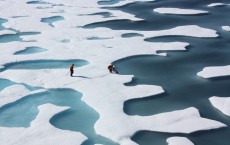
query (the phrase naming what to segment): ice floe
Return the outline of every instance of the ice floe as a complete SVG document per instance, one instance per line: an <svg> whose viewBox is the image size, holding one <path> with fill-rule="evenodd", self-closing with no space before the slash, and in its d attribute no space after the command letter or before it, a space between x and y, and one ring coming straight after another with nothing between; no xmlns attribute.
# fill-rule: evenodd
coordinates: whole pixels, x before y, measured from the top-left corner
<svg viewBox="0 0 230 145"><path fill-rule="evenodd" d="M228 66L216 66L206 67L201 71L197 73L197 75L202 77L205 78L221 77L226 76L230 76L230 65L226 65Z"/></svg>
<svg viewBox="0 0 230 145"><path fill-rule="evenodd" d="M209 4L208 7L212 7L223 6L226 4L222 3L211 3L213 4Z"/></svg>
<svg viewBox="0 0 230 145"><path fill-rule="evenodd" d="M79 145L87 139L85 136L80 133L64 130L58 129L53 126L49 123L50 118L56 114L69 108L67 107L60 107L50 104L45 104L38 107L39 109L39 113L36 118L31 124L30 127L26 128L13 128L0 127L0 137L1 143L4 143L4 145L35 145L47 144L52 145L62 145L66 144L71 145Z"/></svg>
<svg viewBox="0 0 230 145"><path fill-rule="evenodd" d="M143 125L147 128L144 130L151 130L163 132L178 133L190 133L195 132L201 130L207 130L219 128L224 127L226 127L226 125L217 121L212 120L204 118L201 117L198 110L195 108L192 107L182 110L175 111L164 113L159 114L152 116L145 117L145 125ZM141 117L138 116L134 116L137 120ZM190 125L193 124L192 126Z"/></svg>
<svg viewBox="0 0 230 145"><path fill-rule="evenodd" d="M230 26L222 26L222 29L226 31L230 31Z"/></svg>
<svg viewBox="0 0 230 145"><path fill-rule="evenodd" d="M230 97L220 97L214 96L210 98L209 99L209 100L213 106L219 110L226 115L230 116L230 106L229 108L230 104Z"/></svg>
<svg viewBox="0 0 230 145"><path fill-rule="evenodd" d="M1 107L9 103L11 103L20 99L27 95L36 93L44 91L45 90L38 90L32 91L28 90L25 86L17 84L10 86L4 89L0 92L0 107Z"/></svg>
<svg viewBox="0 0 230 145"><path fill-rule="evenodd" d="M166 140L168 144L169 145L194 145L190 140L184 137L171 137Z"/></svg>
<svg viewBox="0 0 230 145"><path fill-rule="evenodd" d="M11 30L3 30L1 31L0 32L0 36L10 34L16 34L16 32Z"/></svg>
<svg viewBox="0 0 230 145"><path fill-rule="evenodd" d="M189 9L173 8L157 8L152 11L164 14L173 14L188 15L193 15L200 14L204 14L208 13L208 11L198 10Z"/></svg>
<svg viewBox="0 0 230 145"><path fill-rule="evenodd" d="M187 25L185 26L179 26L171 29L158 31L148 31L143 33L144 36L147 37L152 37L169 36L185 36L196 37L203 38L214 37L218 37L217 31L206 28L201 27L196 25Z"/></svg>

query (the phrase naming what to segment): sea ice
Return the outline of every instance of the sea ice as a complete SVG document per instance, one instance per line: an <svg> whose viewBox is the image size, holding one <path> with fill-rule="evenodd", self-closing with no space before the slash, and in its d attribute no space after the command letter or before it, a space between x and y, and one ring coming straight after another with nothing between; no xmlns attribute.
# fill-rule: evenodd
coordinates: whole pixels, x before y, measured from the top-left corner
<svg viewBox="0 0 230 145"><path fill-rule="evenodd" d="M130 3L139 2L140 0L122 0L118 2L118 3L110 5L111 4L106 5L106 6L110 7L108 6L116 7L123 6ZM151 2L156 0L141 0L142 3L143 2L149 2L150 1Z"/></svg>
<svg viewBox="0 0 230 145"><path fill-rule="evenodd" d="M230 26L222 26L222 28L223 30L230 31Z"/></svg>
<svg viewBox="0 0 230 145"><path fill-rule="evenodd" d="M144 120L141 122L144 123L145 129L146 130L150 130L163 132L178 133L186 133L186 134L194 132L201 130L207 130L219 128L224 127L226 127L226 125L217 121L204 118L200 116L199 112L196 108L192 107L182 110L178 110L170 112L162 113L155 115L151 116L147 116L141 119L141 117L139 116L134 116L135 119L140 121L140 120Z"/></svg>
<svg viewBox="0 0 230 145"><path fill-rule="evenodd" d="M208 7L214 7L226 5L223 3L211 3L213 4L209 4Z"/></svg>
<svg viewBox="0 0 230 145"><path fill-rule="evenodd" d="M226 115L230 116L230 106L229 108L230 104L230 97L220 97L214 96L210 98L209 99L212 105Z"/></svg>
<svg viewBox="0 0 230 145"><path fill-rule="evenodd" d="M166 140L168 144L169 145L194 145L190 140L184 137L171 137Z"/></svg>
<svg viewBox="0 0 230 145"><path fill-rule="evenodd" d="M230 76L230 65L226 65L228 66L218 66L206 67L201 71L197 73L197 75L202 77L205 78L221 77L224 76Z"/></svg>
<svg viewBox="0 0 230 145"><path fill-rule="evenodd" d="M40 89L40 90L33 91L29 91L24 85L15 84L17 85L13 85L6 88L1 91L0 92L0 107L1 107L9 103L11 103L22 98L27 95L36 93L44 91L45 90Z"/></svg>
<svg viewBox="0 0 230 145"><path fill-rule="evenodd" d="M200 14L204 14L208 13L208 11L198 10L189 9L173 8L157 8L153 10L153 11L164 14L173 14L188 15L193 15Z"/></svg>
<svg viewBox="0 0 230 145"><path fill-rule="evenodd" d="M1 142L5 145L58 145L62 145L66 144L71 145L79 145L87 139L85 136L80 133L64 130L58 129L53 126L49 123L50 118L56 114L69 108L67 107L60 107L50 104L45 104L38 107L39 109L39 113L35 120L31 123L30 127L26 128L13 128L0 127L0 138Z"/></svg>
<svg viewBox="0 0 230 145"><path fill-rule="evenodd" d="M0 36L11 34L16 34L16 32L11 30L3 30L1 31L0 32Z"/></svg>
<svg viewBox="0 0 230 145"><path fill-rule="evenodd" d="M101 115L95 126L95 131L99 134L115 141L121 144L137 145L129 138L134 134L140 130L146 130L166 132L189 133L202 130L214 129L226 126L218 121L206 119L201 117L197 109L191 108L149 116L130 116L124 113L123 108L124 102L131 99L138 98L160 94L164 92L163 87L152 85L125 86L124 83L130 82L133 76L125 76L114 74L110 74L107 69L107 65L118 59L136 55L150 55L157 54L157 50L183 50L189 45L187 42L151 43L143 40L150 37L171 36L188 36L201 38L218 37L217 31L193 25L181 26L165 30L151 31L115 30L107 28L84 29L83 26L94 23L120 19L134 21L143 20L130 14L116 10L109 10L103 9L98 4L98 0L86 0L82 1L64 0L46 0L47 2L63 4L61 7L53 7L49 9L40 9L30 4L26 4L27 0L7 0L1 1L0 10L0 17L9 20L3 26L14 29L20 32L39 32L41 34L20 36L25 42L10 42L1 44L1 50L0 67L7 63L18 62L18 63L29 60L42 60L40 59L59 60L82 59L87 60L90 64L76 69L74 79L68 76L68 69L12 70L11 69L0 72L0 77L8 79L18 83L24 83L33 86L40 86L44 88L71 88L77 90L83 94L82 100L92 107ZM59 107L51 105L43 105L39 107L40 112L29 128L0 128L0 139L2 143L12 145L17 141L18 145L56 144L80 144L87 138L80 133L60 130L50 125L49 120L53 115L68 108ZM36 46L49 50L42 53L38 53L25 56L21 55L12 55L16 52L31 46ZM58 14L66 20L55 22L53 27L41 22L41 18L56 16L54 11L63 12ZM127 33L142 33L144 37L121 38L121 35ZM110 12L113 17L103 18L103 16L93 15L89 15L100 12ZM102 38L110 38L112 39L94 40L88 40L88 38L96 36ZM116 5L121 5L134 2L134 0L122 1ZM26 89L21 86L18 91L29 93ZM18 93L11 89L12 93L6 95L11 96ZM63 40L69 40L68 43L63 43ZM19 17L15 18L15 16L29 16L27 17ZM7 93L4 90L0 93Z"/></svg>

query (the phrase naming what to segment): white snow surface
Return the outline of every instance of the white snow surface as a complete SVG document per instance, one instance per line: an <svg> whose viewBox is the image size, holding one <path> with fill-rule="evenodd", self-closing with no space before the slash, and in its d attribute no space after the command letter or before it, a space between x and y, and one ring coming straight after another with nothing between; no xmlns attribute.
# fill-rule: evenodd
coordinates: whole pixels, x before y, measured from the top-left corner
<svg viewBox="0 0 230 145"><path fill-rule="evenodd" d="M175 14L188 15L192 15L201 14L208 13L208 11L198 10L189 9L173 8L156 8L152 11L157 12L163 14Z"/></svg>
<svg viewBox="0 0 230 145"><path fill-rule="evenodd" d="M10 34L16 34L16 32L15 31L7 30L4 30L0 31L0 36Z"/></svg>
<svg viewBox="0 0 230 145"><path fill-rule="evenodd" d="M230 26L222 26L222 29L226 31L230 31Z"/></svg>
<svg viewBox="0 0 230 145"><path fill-rule="evenodd" d="M226 65L228 66L216 66L206 67L201 71L197 73L197 75L202 77L205 78L221 77L226 76L230 76L230 65Z"/></svg>
<svg viewBox="0 0 230 145"><path fill-rule="evenodd" d="M9 103L14 102L30 94L38 93L43 91L45 91L41 89L39 90L33 91L29 91L25 86L17 84L10 86L6 88L1 91L0 92L0 107L1 107Z"/></svg>
<svg viewBox="0 0 230 145"><path fill-rule="evenodd" d="M39 107L39 113L34 121L32 121L30 127L26 128L17 128L11 127L13 128L0 127L0 138L1 142L5 145L62 145L66 144L71 145L79 145L88 138L79 133L65 130L58 129L51 125L49 122L52 116L60 112L68 109L68 107L60 107L50 104L45 104L40 106Z"/></svg>
<svg viewBox="0 0 230 145"><path fill-rule="evenodd" d="M88 77L89 79L78 77L72 78L66 75L69 70L61 69L22 70L12 70L10 69L0 72L0 78L5 78L13 81L17 83L24 83L33 86L40 86L46 89L53 88L71 88L83 93L82 99L99 113L100 117L94 126L97 133L114 141L120 144L127 145L137 145L129 138L135 133L140 130L146 130L179 133L189 133L201 130L210 130L226 126L219 122L201 117L197 109L193 108L189 108L150 116L128 116L123 111L123 103L128 100L159 94L165 92L161 86L149 85L126 86L123 84L132 81L132 75L120 75L108 73L107 66L113 61L135 55L156 55L158 50L185 50L189 44L186 42L167 42L163 43L159 42L153 43L144 41L145 38L173 35L196 37L200 38L217 37L218 35L215 30L208 29L193 25L181 26L166 30L152 31L114 30L107 28L84 29L82 26L97 22L104 22L112 20L126 19L132 21L137 21L142 20L133 15L121 11L101 9L102 5L98 5L98 0L86 0L82 1L64 0L47 0L45 1L58 4L62 4L65 6L54 6L26 4L27 0L6 0L0 2L0 17L9 20L2 25L7 28L15 29L20 32L41 32L36 35L20 36L25 42L15 42L1 43L0 62L1 67L8 63L29 60L53 59L57 60L82 59L87 60L90 64L75 69L75 75ZM42 105L38 116L31 124L30 128L0 128L0 139L2 143L6 143L13 144L17 141L23 145L40 144L80 144L86 139L81 133L59 130L50 125L49 120L51 116L65 109L51 105ZM12 55L17 51L22 50L31 46L35 46L48 49L45 52L27 55ZM0 93L12 96L23 96L31 92L21 86L16 89L11 89L16 86L12 86L5 89L10 89L12 92L8 94L6 90ZM41 22L41 18L46 18L53 16L61 16L65 19L53 23L54 27L51 27L46 23ZM143 37L122 38L121 35L126 33L136 33L143 34ZM110 12L112 17L105 18L99 15L88 15L100 12ZM133 0L121 1L120 5L126 4L134 2ZM87 40L92 37L107 38L109 39ZM10 96L8 102L13 102Z"/></svg>
<svg viewBox="0 0 230 145"><path fill-rule="evenodd" d="M229 108L230 104L230 97L222 97L212 96L214 97L210 97L209 100L213 106L219 110L226 115L230 116L230 106Z"/></svg>
<svg viewBox="0 0 230 145"><path fill-rule="evenodd" d="M168 144L169 145L194 145L190 140L184 137L171 137L166 140Z"/></svg>

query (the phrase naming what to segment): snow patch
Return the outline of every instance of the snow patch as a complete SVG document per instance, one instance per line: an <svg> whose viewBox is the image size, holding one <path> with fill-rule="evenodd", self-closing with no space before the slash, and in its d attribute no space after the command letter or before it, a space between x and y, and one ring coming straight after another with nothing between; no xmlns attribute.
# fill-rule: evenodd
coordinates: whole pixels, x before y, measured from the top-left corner
<svg viewBox="0 0 230 145"><path fill-rule="evenodd" d="M200 14L204 14L208 13L208 11L198 10L187 9L175 8L157 8L152 11L157 12L163 14L173 14L188 15L193 15Z"/></svg>
<svg viewBox="0 0 230 145"><path fill-rule="evenodd" d="M230 26L222 26L222 29L226 31L230 31Z"/></svg>
<svg viewBox="0 0 230 145"><path fill-rule="evenodd" d="M197 75L202 77L205 78L221 77L224 76L230 76L230 65L226 65L228 66L218 66L206 67L201 71L197 73Z"/></svg>
<svg viewBox="0 0 230 145"><path fill-rule="evenodd" d="M144 122L145 130L150 130L162 132L177 133L190 133L195 132L201 130L207 130L219 128L224 127L226 127L226 125L217 121L204 118L200 116L199 112L196 108L192 107L182 110L178 110L170 112L162 113L152 116L150 116L144 117ZM134 116L134 118L138 120L142 118L139 116Z"/></svg>
<svg viewBox="0 0 230 145"><path fill-rule="evenodd" d="M190 140L184 137L171 137L166 140L168 144L169 145L194 145Z"/></svg>
<svg viewBox="0 0 230 145"><path fill-rule="evenodd" d="M211 3L213 4L209 4L208 7L212 7L223 6L226 4L222 3Z"/></svg>
<svg viewBox="0 0 230 145"><path fill-rule="evenodd" d="M230 104L230 97L220 97L214 96L210 98L209 99L209 100L213 106L219 110L226 115L230 116L230 106L229 108Z"/></svg>
<svg viewBox="0 0 230 145"><path fill-rule="evenodd" d="M0 36L5 35L12 34L16 34L16 32L11 30L4 30L0 31Z"/></svg>
<svg viewBox="0 0 230 145"><path fill-rule="evenodd" d="M45 91L43 90L30 91L23 85L15 84L17 85L13 85L6 88L1 91L0 92L0 107L1 107L9 103L11 103L22 98L27 95L37 93Z"/></svg>

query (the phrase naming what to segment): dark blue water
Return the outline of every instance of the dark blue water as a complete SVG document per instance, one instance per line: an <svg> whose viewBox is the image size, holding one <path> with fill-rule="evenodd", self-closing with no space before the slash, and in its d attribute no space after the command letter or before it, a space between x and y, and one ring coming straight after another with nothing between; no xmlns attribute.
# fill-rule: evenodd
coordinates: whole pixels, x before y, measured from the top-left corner
<svg viewBox="0 0 230 145"><path fill-rule="evenodd" d="M75 59L71 60L35 60L27 61L15 62L9 63L4 65L4 68L0 69L0 72L5 70L8 69L68 69L70 65L70 64L74 63L75 65L75 67L80 67L88 64L89 63L85 60Z"/></svg>
<svg viewBox="0 0 230 145"><path fill-rule="evenodd" d="M230 65L230 45L227 43L230 39L229 35L222 35L222 38L202 40L189 38L185 38L191 45L188 52L168 52L169 56L168 57L154 56L145 56L131 57L127 59L119 60L115 64L120 74L132 74L135 76L132 82L125 84L127 85L146 84L159 85L163 87L166 92L163 94L155 96L150 96L144 99L135 99L124 102L124 112L129 115L152 115L173 110L184 109L193 106L200 110L201 116L220 121L230 126L230 118L224 115L210 104L208 98L212 96L217 96L226 97L230 96L229 86L230 86L230 77L223 77L212 79L203 79L195 74L207 66L215 66ZM219 144L224 145L228 145L230 140L229 138L230 132L230 128L228 128L211 131L206 131L195 133L188 135L181 135L187 137L193 141L197 145L204 145L202 144L214 145ZM133 140L142 145L151 144L165 141L167 137L173 136L170 134L161 134L149 132L138 132L133 138ZM171 39L166 37L164 38L160 38L160 40L165 39L169 40Z"/></svg>
<svg viewBox="0 0 230 145"><path fill-rule="evenodd" d="M97 2L99 3L97 4L102 5L110 5L115 4L123 0L102 0Z"/></svg>
<svg viewBox="0 0 230 145"><path fill-rule="evenodd" d="M158 114L158 113L187 108L193 106L199 109L201 116L219 121L229 126L230 124L230 117L224 115L210 104L208 98L212 96L217 96L226 97L230 96L229 85L230 87L230 77L222 77L211 79L204 79L196 75L200 71L207 66L222 66L230 64L230 33L221 29L221 26L230 25L230 6L214 7L207 7L208 4L217 2L228 3L230 1L223 0L219 1L213 0L202 1L196 0L160 0L151 2L138 2L119 7L107 9L116 9L133 14L137 17L144 19L140 21L122 20L114 20L103 22L98 22L84 26L90 29L100 27L107 27L116 30L137 30L141 31L162 30L184 25L195 25L216 30L220 36L216 38L205 39L180 36L165 36L145 39L145 41L152 42L171 42L178 41L191 43L186 52L168 51L168 57L154 56L136 56L116 61L115 64L121 75L133 74L134 78L130 83L124 84L130 86L140 84L160 85L164 88L165 93L155 96L150 96L146 98L129 100L124 103L124 112L129 115L140 115L142 116ZM131 139L141 145L166 145L166 138L173 136L183 136L189 138L195 145L228 145L230 141L230 128L225 128L207 131L201 131L187 135L183 134L162 133L147 131L141 131L135 134ZM191 15L187 16L183 15L165 15L153 12L153 9L159 7L170 7L190 9L197 9L209 11L209 14ZM125 37L137 37L131 34Z"/></svg>
<svg viewBox="0 0 230 145"><path fill-rule="evenodd" d="M41 22L47 23L52 27L54 27L53 23L59 21L64 20L64 17L60 16L52 16L54 17L43 18L42 17Z"/></svg>
<svg viewBox="0 0 230 145"><path fill-rule="evenodd" d="M46 49L34 46L31 47L27 47L23 50L18 51L13 54L16 55L24 55L38 53L43 52L48 50Z"/></svg>
<svg viewBox="0 0 230 145"><path fill-rule="evenodd" d="M121 35L123 36L121 37L125 38L138 37L143 37L144 35L143 34L135 33L126 33Z"/></svg>
<svg viewBox="0 0 230 145"><path fill-rule="evenodd" d="M202 27L220 29L220 26L227 25L230 23L230 19L228 19L230 13L229 6L221 7L215 7L211 8L206 6L213 2L218 2L229 3L229 0L219 0L221 1L213 0L208 0L204 1L194 0L186 1L188 0L159 0L151 2L138 2L119 7L113 8L108 9L115 9L130 13L135 15L136 17L144 19L140 21L122 20L112 20L104 22L99 22L91 24L86 25L85 28L89 28L106 27L117 30L160 30L172 28L183 25L198 25ZM195 15L186 16L182 15L164 15L159 13L153 12L153 8L154 9L160 7L169 7L193 9L198 9L202 10L209 11L209 14Z"/></svg>
<svg viewBox="0 0 230 145"><path fill-rule="evenodd" d="M107 12L98 12L100 13L88 14L91 15L100 15L104 17L102 18L106 18L113 17L112 14L113 13Z"/></svg>
<svg viewBox="0 0 230 145"><path fill-rule="evenodd" d="M81 99L82 94L78 92L71 89L50 89L45 92L26 96L23 98L13 103L8 104L0 108L0 126L9 127L29 127L31 122L35 119L38 113L38 106L46 103L50 103L54 104L58 106L69 106L70 109L59 113L52 117L50 121L51 124L58 128L66 130L70 130L80 132L89 138L82 145L92 145L97 143L104 144L117 145L109 140L103 137L97 135L94 130L94 123L99 119L99 114L85 103Z"/></svg>

